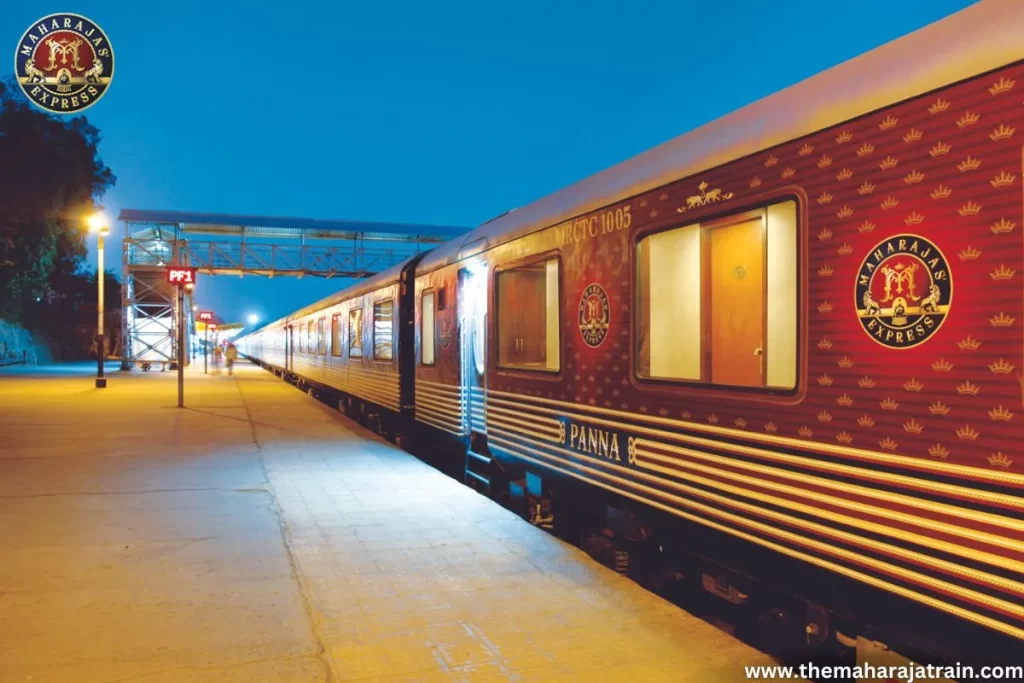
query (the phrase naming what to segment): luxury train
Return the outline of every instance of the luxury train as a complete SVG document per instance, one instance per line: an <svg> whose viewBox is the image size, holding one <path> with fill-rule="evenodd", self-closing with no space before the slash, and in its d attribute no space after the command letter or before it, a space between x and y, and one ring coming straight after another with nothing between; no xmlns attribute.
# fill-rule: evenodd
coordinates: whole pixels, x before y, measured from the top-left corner
<svg viewBox="0 0 1024 683"><path fill-rule="evenodd" d="M583 546L657 591L722 606L725 622L771 651L846 653L879 641L908 658L1024 662L1024 295L1024 166L1024 2L989 0L969 8L494 220L453 241L257 330L238 342L243 354L308 389L335 397L349 414L547 528L578 541L594 519L604 532L588 536Z"/></svg>

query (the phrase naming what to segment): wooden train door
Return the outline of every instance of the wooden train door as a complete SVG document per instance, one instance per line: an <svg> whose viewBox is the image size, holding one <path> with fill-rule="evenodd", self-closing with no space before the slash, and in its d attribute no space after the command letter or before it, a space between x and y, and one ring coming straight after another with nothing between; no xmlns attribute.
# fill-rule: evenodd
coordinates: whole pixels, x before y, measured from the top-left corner
<svg viewBox="0 0 1024 683"><path fill-rule="evenodd" d="M710 381L719 384L746 386L764 386L764 352L766 313L765 290L765 243L763 218L759 215L742 221L708 229L706 245L710 252L709 265L710 297Z"/></svg>

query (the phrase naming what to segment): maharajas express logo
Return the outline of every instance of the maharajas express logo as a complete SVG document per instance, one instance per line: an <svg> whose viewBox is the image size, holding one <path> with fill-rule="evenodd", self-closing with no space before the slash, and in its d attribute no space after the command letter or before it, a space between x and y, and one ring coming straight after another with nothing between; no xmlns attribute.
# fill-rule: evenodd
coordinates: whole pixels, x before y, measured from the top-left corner
<svg viewBox="0 0 1024 683"><path fill-rule="evenodd" d="M599 284L591 284L585 290L582 296L578 313L578 322L582 337L588 346L597 347L603 342L608 332L610 321L610 309L608 297L604 289Z"/></svg>
<svg viewBox="0 0 1024 683"><path fill-rule="evenodd" d="M855 294L858 317L863 328L875 341L888 347L902 349L916 346L924 342L938 331L948 314L952 299L952 279L947 259L931 241L919 236L905 234L892 237L874 247L864 260L858 273Z"/></svg>
<svg viewBox="0 0 1024 683"><path fill-rule="evenodd" d="M15 71L17 80L27 96L38 105L52 112L66 114L78 112L96 103L106 92L113 76L114 68L114 54L108 38L95 23L77 14L60 13L48 16L34 23L21 38L15 54Z"/></svg>

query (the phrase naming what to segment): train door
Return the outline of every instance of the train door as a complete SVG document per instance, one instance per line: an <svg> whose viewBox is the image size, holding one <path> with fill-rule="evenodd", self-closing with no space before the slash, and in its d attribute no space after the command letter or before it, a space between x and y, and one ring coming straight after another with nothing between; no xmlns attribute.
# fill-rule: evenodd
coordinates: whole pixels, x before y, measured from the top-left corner
<svg viewBox="0 0 1024 683"><path fill-rule="evenodd" d="M458 308L460 356L460 382L462 394L463 418L463 427L469 436L465 473L465 482L470 485L489 492L491 459L486 450L486 367L487 271L484 265L460 269L458 288Z"/></svg>
<svg viewBox="0 0 1024 683"><path fill-rule="evenodd" d="M288 371L294 371L294 350L295 340L294 325L288 325L286 329L285 344L285 366Z"/></svg>

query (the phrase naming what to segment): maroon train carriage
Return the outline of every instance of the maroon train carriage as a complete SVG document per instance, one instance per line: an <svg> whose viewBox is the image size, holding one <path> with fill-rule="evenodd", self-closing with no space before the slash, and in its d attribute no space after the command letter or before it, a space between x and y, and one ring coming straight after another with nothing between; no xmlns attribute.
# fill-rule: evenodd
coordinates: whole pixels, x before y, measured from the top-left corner
<svg viewBox="0 0 1024 683"><path fill-rule="evenodd" d="M516 505L534 522L572 537L598 515L609 560L654 589L669 590L665 577L682 578L683 598L700 610L708 600L722 605L730 621L763 648L778 652L854 649L877 639L914 658L1023 661L1024 630L1024 459L1020 447L1024 414L1024 165L1024 2L990 0L857 58L489 223L421 258L266 328L263 336L307 332L317 359L292 342L282 366L279 340L268 364L402 415L401 431L483 492ZM328 350L348 343L329 326L337 314L349 330L361 314L383 325L374 306L391 298L400 322L416 321L398 341L399 361L369 361L370 331L360 333L365 354L351 366Z"/></svg>

